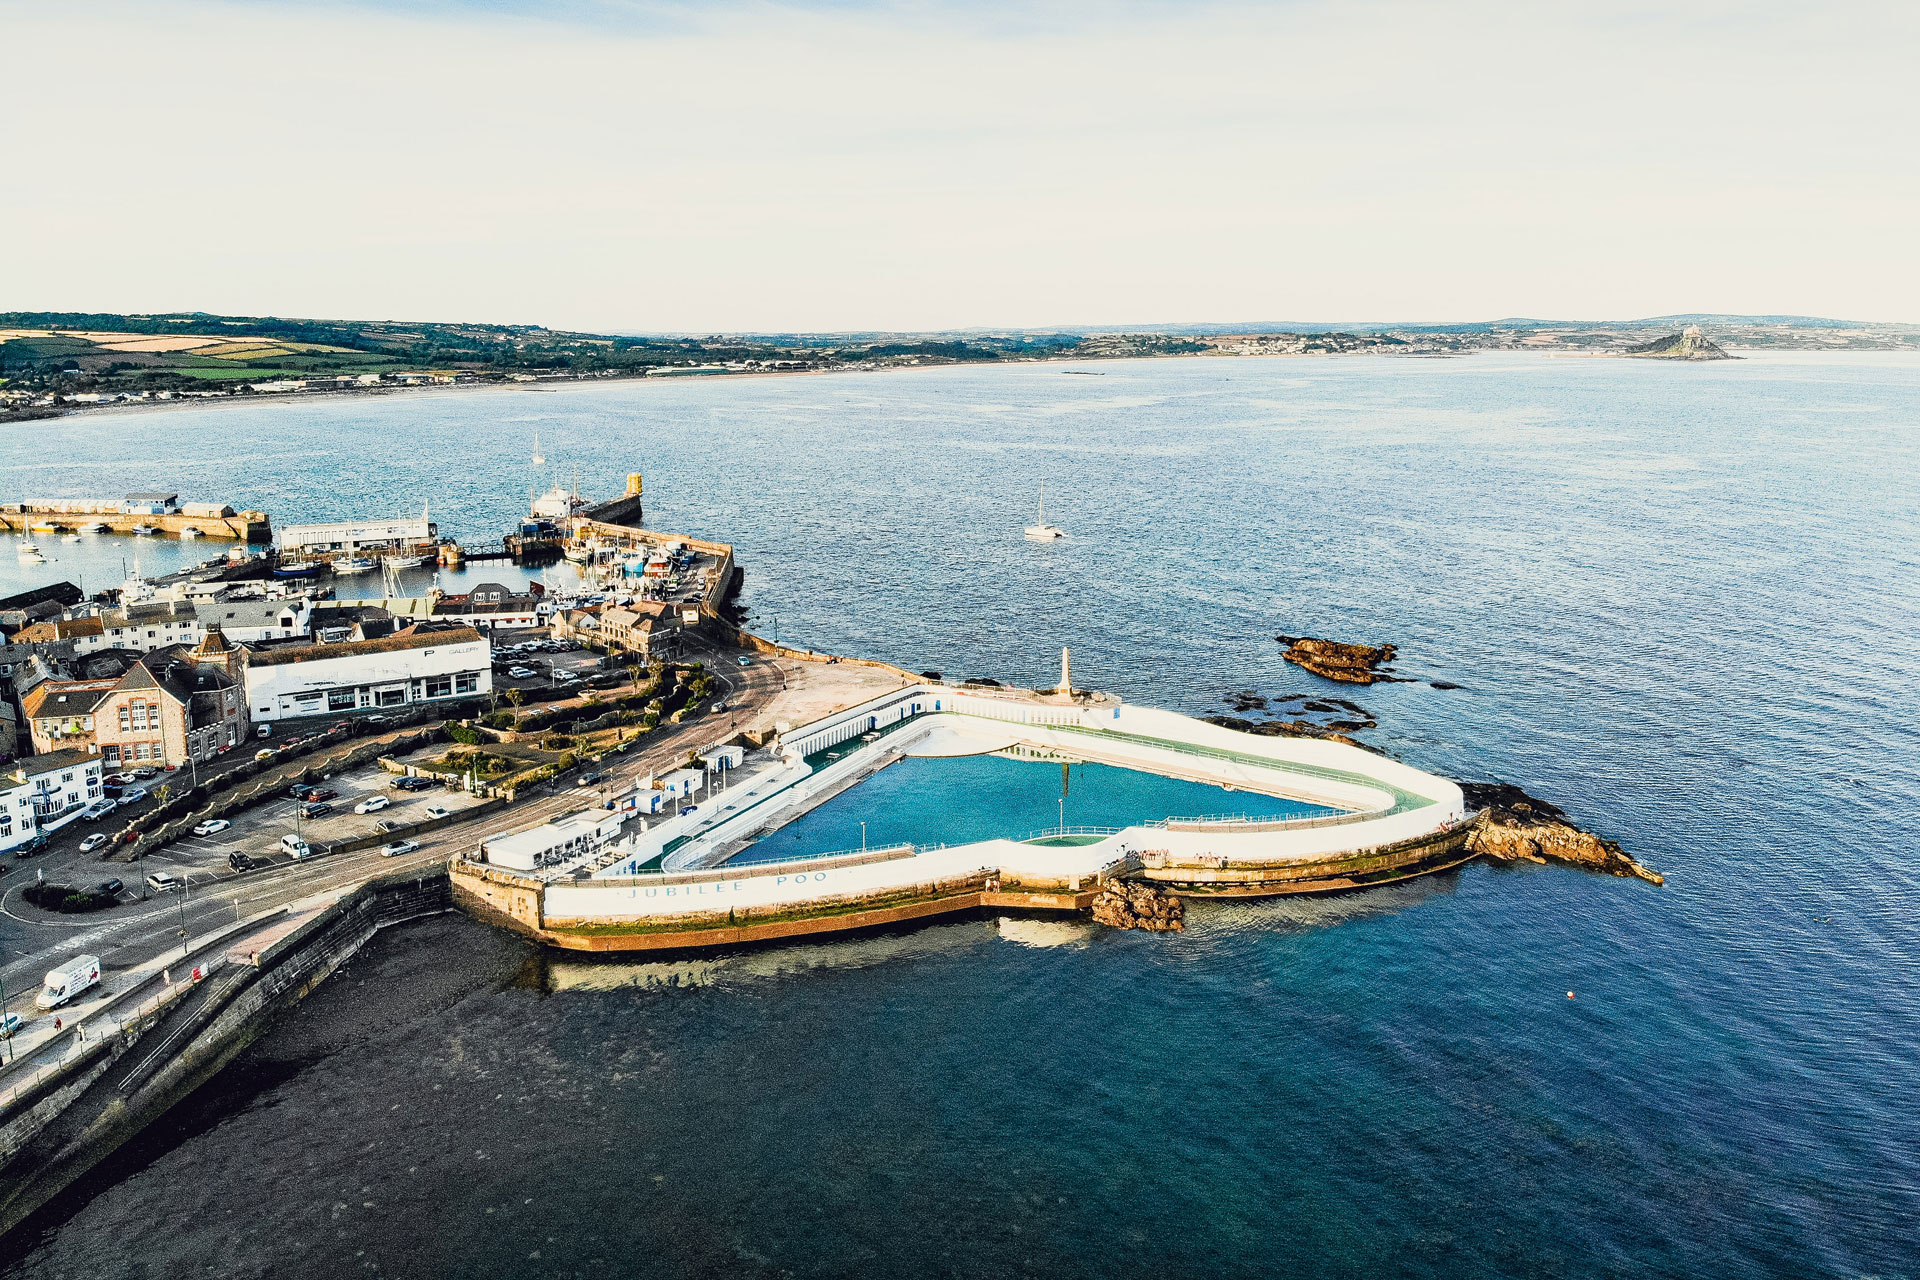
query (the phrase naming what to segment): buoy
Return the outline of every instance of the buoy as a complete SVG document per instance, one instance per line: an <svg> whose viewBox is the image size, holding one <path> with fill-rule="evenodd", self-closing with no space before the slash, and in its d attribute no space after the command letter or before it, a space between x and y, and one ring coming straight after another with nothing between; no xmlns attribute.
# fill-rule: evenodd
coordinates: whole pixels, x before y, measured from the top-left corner
<svg viewBox="0 0 1920 1280"><path fill-rule="evenodd" d="M1567 997L1570 1001L1575 998L1575 993L1572 991L1567 991Z"/></svg>

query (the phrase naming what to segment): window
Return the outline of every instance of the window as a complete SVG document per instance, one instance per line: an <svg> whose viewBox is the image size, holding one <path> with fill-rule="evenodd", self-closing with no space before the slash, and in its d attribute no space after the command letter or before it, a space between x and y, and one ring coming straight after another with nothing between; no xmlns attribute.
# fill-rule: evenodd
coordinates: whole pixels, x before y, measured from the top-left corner
<svg viewBox="0 0 1920 1280"><path fill-rule="evenodd" d="M149 759L149 748L147 744L142 743L135 746L135 759L139 761L145 761Z"/></svg>
<svg viewBox="0 0 1920 1280"><path fill-rule="evenodd" d="M377 706L384 707L403 705L407 699L406 689L402 687L379 690L377 696Z"/></svg>
<svg viewBox="0 0 1920 1280"><path fill-rule="evenodd" d="M425 697L430 699L451 696L453 689L452 677L448 676L428 677L424 682L425 688Z"/></svg>
<svg viewBox="0 0 1920 1280"><path fill-rule="evenodd" d="M71 783L74 779L74 774L70 770L62 774L62 783Z"/></svg>
<svg viewBox="0 0 1920 1280"><path fill-rule="evenodd" d="M131 727L130 720L130 709L127 705L123 705L118 709L120 731L125 732L129 731Z"/></svg>
<svg viewBox="0 0 1920 1280"><path fill-rule="evenodd" d="M455 691L461 693L472 693L477 691L477 685L478 681L477 674L469 672L458 674L455 678Z"/></svg>
<svg viewBox="0 0 1920 1280"><path fill-rule="evenodd" d="M120 763L120 748L116 745L109 744L103 748L103 759L106 764L116 766Z"/></svg>
<svg viewBox="0 0 1920 1280"><path fill-rule="evenodd" d="M332 711L351 710L357 705L353 688L342 688L329 691L327 698L328 709Z"/></svg>

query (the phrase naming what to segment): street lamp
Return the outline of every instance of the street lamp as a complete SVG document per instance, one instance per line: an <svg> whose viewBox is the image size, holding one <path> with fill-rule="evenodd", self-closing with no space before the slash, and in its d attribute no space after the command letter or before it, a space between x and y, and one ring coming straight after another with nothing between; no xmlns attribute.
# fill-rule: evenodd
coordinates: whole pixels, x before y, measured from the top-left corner
<svg viewBox="0 0 1920 1280"><path fill-rule="evenodd" d="M1059 810L1059 830L1060 834L1064 835L1064 796L1058 798Z"/></svg>
<svg viewBox="0 0 1920 1280"><path fill-rule="evenodd" d="M867 823L863 820L860 824L862 835L862 853L867 853Z"/></svg>

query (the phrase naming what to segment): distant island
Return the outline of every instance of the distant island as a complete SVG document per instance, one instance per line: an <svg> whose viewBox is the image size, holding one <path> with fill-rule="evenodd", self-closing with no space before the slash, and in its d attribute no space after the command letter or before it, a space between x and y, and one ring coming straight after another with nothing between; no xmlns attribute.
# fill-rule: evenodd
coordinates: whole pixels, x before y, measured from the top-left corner
<svg viewBox="0 0 1920 1280"><path fill-rule="evenodd" d="M1706 338L1698 325L1692 325L1679 332L1628 349L1623 355L1638 358L1701 361L1738 359Z"/></svg>
<svg viewBox="0 0 1920 1280"><path fill-rule="evenodd" d="M90 407L229 397L389 393L409 387L451 384L537 384L613 378L779 374L965 364L1187 356L1445 356L1500 349L1693 360L1736 358L1703 331L1736 350L1920 350L1920 325L1862 323L1797 316L1684 315L1615 322L1556 321L1518 318L1447 325L1202 324L1043 331L741 335L593 334L526 325L300 319L199 314L19 312L0 313L0 421L42 417Z"/></svg>

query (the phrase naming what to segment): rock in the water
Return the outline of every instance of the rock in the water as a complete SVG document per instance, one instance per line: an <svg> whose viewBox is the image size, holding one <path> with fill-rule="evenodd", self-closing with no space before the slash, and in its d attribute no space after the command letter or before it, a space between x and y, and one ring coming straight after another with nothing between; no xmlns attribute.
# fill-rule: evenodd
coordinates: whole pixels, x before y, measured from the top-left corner
<svg viewBox="0 0 1920 1280"><path fill-rule="evenodd" d="M1396 679L1392 675L1378 670L1382 665L1391 661L1397 651L1393 645L1373 646L1340 642L1311 637L1292 637L1283 635L1275 638L1288 646L1283 658L1327 679L1349 683L1368 684Z"/></svg>
<svg viewBox="0 0 1920 1280"><path fill-rule="evenodd" d="M1184 905L1180 898L1150 884L1116 881L1108 883L1095 898L1092 905L1092 916L1095 921L1115 928L1157 931L1181 931L1184 927Z"/></svg>
<svg viewBox="0 0 1920 1280"><path fill-rule="evenodd" d="M1469 783L1461 785L1469 808L1481 809L1466 840L1469 850L1497 860L1553 861L1619 876L1635 876L1655 884L1664 884L1664 877L1627 856L1617 843L1601 838L1573 824L1559 807L1525 793L1521 788L1503 783Z"/></svg>
<svg viewBox="0 0 1920 1280"><path fill-rule="evenodd" d="M1737 359L1704 336L1699 326L1692 325L1680 332L1628 348L1623 354L1629 357L1696 361Z"/></svg>
<svg viewBox="0 0 1920 1280"><path fill-rule="evenodd" d="M1267 699L1256 691L1249 689L1235 692L1229 695L1227 700L1233 711L1266 710L1269 704Z"/></svg>

